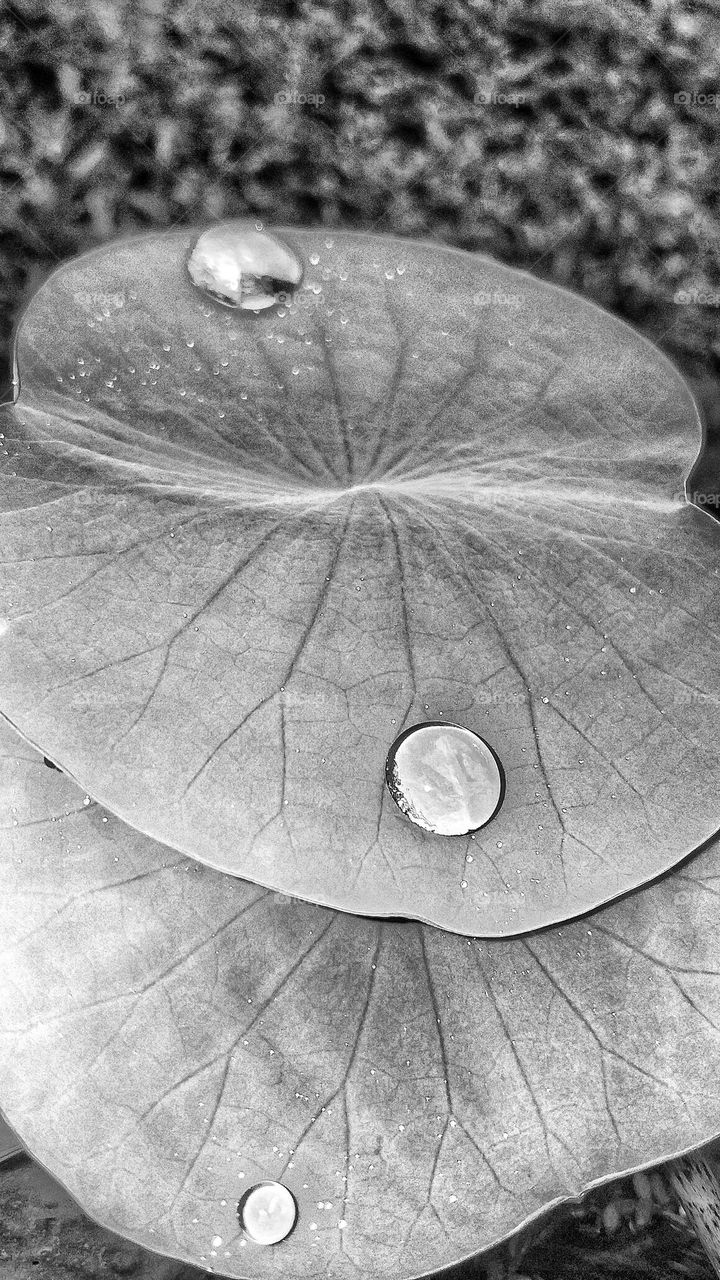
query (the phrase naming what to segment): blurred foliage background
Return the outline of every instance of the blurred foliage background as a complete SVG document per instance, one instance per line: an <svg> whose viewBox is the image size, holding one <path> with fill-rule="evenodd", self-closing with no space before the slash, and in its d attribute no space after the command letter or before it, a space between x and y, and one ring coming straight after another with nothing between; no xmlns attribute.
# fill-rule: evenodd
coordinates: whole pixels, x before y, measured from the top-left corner
<svg viewBox="0 0 720 1280"><path fill-rule="evenodd" d="M0 61L4 98L0 128L0 398L10 398L10 335L26 301L57 263L118 236L252 215L272 225L342 226L430 239L481 252L582 293L628 320L661 346L691 382L712 433L720 437L720 180L720 11L716 0L279 0L15 0L0 11ZM466 1275L500 1277L513 1267L542 1280L699 1277L711 1274L664 1182L641 1175L604 1189ZM0 1166L0 1274L7 1280L117 1275L181 1277L134 1246L114 1242L31 1177L21 1155Z"/></svg>

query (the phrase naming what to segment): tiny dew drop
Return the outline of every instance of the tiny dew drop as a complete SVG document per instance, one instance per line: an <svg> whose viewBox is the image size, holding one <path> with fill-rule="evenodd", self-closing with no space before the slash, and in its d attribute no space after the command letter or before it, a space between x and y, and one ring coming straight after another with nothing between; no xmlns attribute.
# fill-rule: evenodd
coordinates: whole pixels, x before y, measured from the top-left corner
<svg viewBox="0 0 720 1280"><path fill-rule="evenodd" d="M248 1239L260 1245L271 1245L279 1243L287 1237L294 1228L297 1218L297 1205L292 1193L282 1183L267 1181L255 1185L246 1191L236 1207L241 1228Z"/></svg>
<svg viewBox="0 0 720 1280"><path fill-rule="evenodd" d="M385 779L392 798L407 818L417 826L439 835L466 835L484 826L496 815L503 801L505 788L504 771L494 751L481 737L463 726L441 722L428 722L413 726L399 735L392 744L386 760Z"/></svg>

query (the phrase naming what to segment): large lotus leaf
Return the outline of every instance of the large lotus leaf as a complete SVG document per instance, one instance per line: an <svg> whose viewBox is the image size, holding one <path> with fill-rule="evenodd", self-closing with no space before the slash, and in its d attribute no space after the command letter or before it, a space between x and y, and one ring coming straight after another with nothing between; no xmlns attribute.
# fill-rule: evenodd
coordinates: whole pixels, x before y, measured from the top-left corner
<svg viewBox="0 0 720 1280"><path fill-rule="evenodd" d="M9 732L3 733L3 851L0 863L0 1097L5 1113L33 1154L105 1225L149 1246L236 1277L401 1279L433 1271L488 1247L549 1206L602 1180L688 1150L720 1130L720 1086L717 1069L720 1008L719 844L714 844L669 877L585 919L522 938L474 940L415 923L378 922L293 900L214 871L154 843L104 811ZM298 1199L299 1215L294 1233L273 1249L243 1244L235 1211L242 1190L264 1179L280 1179Z"/></svg>
<svg viewBox="0 0 720 1280"><path fill-rule="evenodd" d="M96 798L136 828L208 864L308 900L358 913L414 917L471 935L518 932L593 908L676 864L720 827L716 722L720 667L719 528L684 499L683 480L701 438L691 394L664 358L625 325L578 298L474 255L393 239L315 232L282 232L305 266L303 285L290 309L231 313L191 283L185 264L195 234L184 231L112 245L58 270L32 302L18 333L21 398L6 414L2 592L8 627L0 646L0 710ZM396 735L413 723L444 718L484 736L504 764L508 786L500 813L473 837L434 836L410 823L384 785L385 757Z"/></svg>

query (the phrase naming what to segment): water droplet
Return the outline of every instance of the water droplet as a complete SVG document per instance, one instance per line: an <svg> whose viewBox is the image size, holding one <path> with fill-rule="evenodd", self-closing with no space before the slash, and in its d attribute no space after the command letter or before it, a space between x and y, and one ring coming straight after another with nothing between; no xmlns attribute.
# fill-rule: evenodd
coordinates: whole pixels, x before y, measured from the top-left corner
<svg viewBox="0 0 720 1280"><path fill-rule="evenodd" d="M297 1205L291 1192L282 1183L266 1181L253 1186L245 1193L238 1204L237 1211L242 1230L248 1238L261 1245L270 1245L278 1243L287 1237L295 1225L297 1217Z"/></svg>
<svg viewBox="0 0 720 1280"><path fill-rule="evenodd" d="M404 274L405 270L406 270L405 266L401 264L396 267L397 274L400 275Z"/></svg>
<svg viewBox="0 0 720 1280"><path fill-rule="evenodd" d="M548 704L549 702L549 698L545 696L541 700L543 704Z"/></svg>
<svg viewBox="0 0 720 1280"><path fill-rule="evenodd" d="M188 261L188 270L193 283L225 306L256 311L268 308L279 302L285 303L302 278L302 266L294 254L279 241L256 226L254 230L246 225L227 224L211 229L200 236Z"/></svg>
<svg viewBox="0 0 720 1280"><path fill-rule="evenodd" d="M505 785L502 767L492 748L478 735L463 726L434 722L412 726L393 742L386 760L386 782L391 795L402 812L417 826L440 835L464 835L485 825L495 816L503 801Z"/></svg>

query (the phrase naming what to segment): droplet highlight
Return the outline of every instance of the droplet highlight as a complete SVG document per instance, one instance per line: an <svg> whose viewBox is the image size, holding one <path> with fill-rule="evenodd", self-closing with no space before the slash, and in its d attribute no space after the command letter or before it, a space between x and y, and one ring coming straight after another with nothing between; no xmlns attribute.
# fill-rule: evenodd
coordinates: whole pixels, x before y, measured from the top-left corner
<svg viewBox="0 0 720 1280"><path fill-rule="evenodd" d="M265 1181L254 1186L247 1191L240 1200L237 1210L240 1225L247 1238L258 1244L267 1246L277 1244L286 1238L294 1228L297 1218L297 1205L293 1195L283 1184L271 1181Z"/></svg>
<svg viewBox="0 0 720 1280"><path fill-rule="evenodd" d="M386 759L386 783L394 801L409 820L425 830L442 835L465 835L484 826L496 815L504 800L505 778L501 762L487 742L472 731L462 726L440 722L429 722L406 729L393 743Z"/></svg>
<svg viewBox="0 0 720 1280"><path fill-rule="evenodd" d="M208 230L199 237L188 260L188 270L193 284L227 307L258 311L286 301L301 281L303 272L302 264L287 247L270 235L247 226L227 224Z"/></svg>

